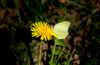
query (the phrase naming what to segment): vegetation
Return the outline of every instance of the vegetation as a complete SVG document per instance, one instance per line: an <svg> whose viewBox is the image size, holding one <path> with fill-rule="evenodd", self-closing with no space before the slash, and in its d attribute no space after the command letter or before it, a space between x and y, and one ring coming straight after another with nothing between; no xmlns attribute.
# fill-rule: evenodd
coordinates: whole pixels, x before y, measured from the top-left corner
<svg viewBox="0 0 100 65"><path fill-rule="evenodd" d="M100 0L0 0L0 54L1 64L6 65L6 64L11 65L99 65L100 63L100 51L99 53L100 45L100 33L99 35L100 29L100 18L99 20L100 14ZM63 30L67 29L66 26L69 27L68 28L68 35L66 35L66 38L62 39L57 39L56 36L49 38L47 38L51 40L41 40L40 37L36 37L32 36L32 34L31 26L35 23L41 21L43 21L48 24L52 26L54 26L62 22L67 21L71 23L70 26L67 26L67 25L61 29ZM44 37L43 39L46 37L44 35Z"/></svg>

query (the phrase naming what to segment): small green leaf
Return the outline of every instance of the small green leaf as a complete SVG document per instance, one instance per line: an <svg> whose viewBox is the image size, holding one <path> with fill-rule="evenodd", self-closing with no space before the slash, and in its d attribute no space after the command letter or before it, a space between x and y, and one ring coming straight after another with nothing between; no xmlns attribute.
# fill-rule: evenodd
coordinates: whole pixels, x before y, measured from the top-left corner
<svg viewBox="0 0 100 65"><path fill-rule="evenodd" d="M63 43L65 42L61 39L55 39L55 44L61 46L67 46Z"/></svg>

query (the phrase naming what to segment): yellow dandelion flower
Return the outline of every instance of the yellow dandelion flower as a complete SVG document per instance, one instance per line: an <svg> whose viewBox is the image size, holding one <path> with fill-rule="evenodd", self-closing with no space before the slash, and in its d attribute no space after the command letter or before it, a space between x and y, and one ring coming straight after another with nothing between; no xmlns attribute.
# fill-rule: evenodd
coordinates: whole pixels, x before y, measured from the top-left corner
<svg viewBox="0 0 100 65"><path fill-rule="evenodd" d="M40 22L42 21L38 22L37 22L33 24L32 25L31 32L32 30L32 37L40 37L40 40L46 40L44 41L51 40L53 36L55 36L53 29L51 26L44 22Z"/></svg>

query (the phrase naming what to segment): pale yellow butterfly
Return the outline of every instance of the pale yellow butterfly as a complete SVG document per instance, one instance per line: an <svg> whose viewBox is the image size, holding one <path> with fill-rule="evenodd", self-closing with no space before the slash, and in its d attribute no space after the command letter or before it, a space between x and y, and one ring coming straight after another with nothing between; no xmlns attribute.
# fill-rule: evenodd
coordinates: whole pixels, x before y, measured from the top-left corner
<svg viewBox="0 0 100 65"><path fill-rule="evenodd" d="M66 36L68 36L68 30L71 23L68 21L62 21L64 22L57 23L54 27L54 31L57 36L57 39L65 39Z"/></svg>

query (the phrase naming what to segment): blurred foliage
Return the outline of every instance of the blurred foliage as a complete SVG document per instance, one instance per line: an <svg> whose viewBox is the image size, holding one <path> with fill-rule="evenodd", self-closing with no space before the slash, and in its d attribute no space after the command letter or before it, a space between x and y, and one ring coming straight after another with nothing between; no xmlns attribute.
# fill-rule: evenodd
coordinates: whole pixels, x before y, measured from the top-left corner
<svg viewBox="0 0 100 65"><path fill-rule="evenodd" d="M74 48L76 50L74 53L79 55L80 65L99 65L100 63L100 51L99 53L100 45L100 17L100 0L0 0L0 49L1 53L0 57L2 61L0 61L4 64L15 65L33 65L37 62L38 48L39 44L38 44L40 40L31 37L31 35L30 26L33 22L41 20L45 21L52 25L54 25L58 22L64 21L67 20L71 22L72 23L70 27L69 32L70 35L64 40L66 45L69 44L70 46L69 50L72 52ZM50 61L51 46L53 45L53 41L52 40L44 43L45 48L42 48L45 50L43 54L44 54L44 58L46 58L46 61L45 59L43 60L44 64L42 65L48 65L49 59ZM56 47L60 50L55 53L58 53L57 55L61 55L62 56L59 60L58 58L58 62L65 63L66 63L65 59L66 61L67 50L59 47ZM73 65L74 65L75 61L77 61L77 59L73 59L75 60L72 60ZM58 54L60 53L59 52L61 49L63 53ZM63 64L56 64L59 65L65 65ZM49 55L45 55L45 53L47 54ZM60 56L56 56L54 57L58 57ZM49 44L46 44L47 43ZM73 56L74 58L74 55Z"/></svg>

